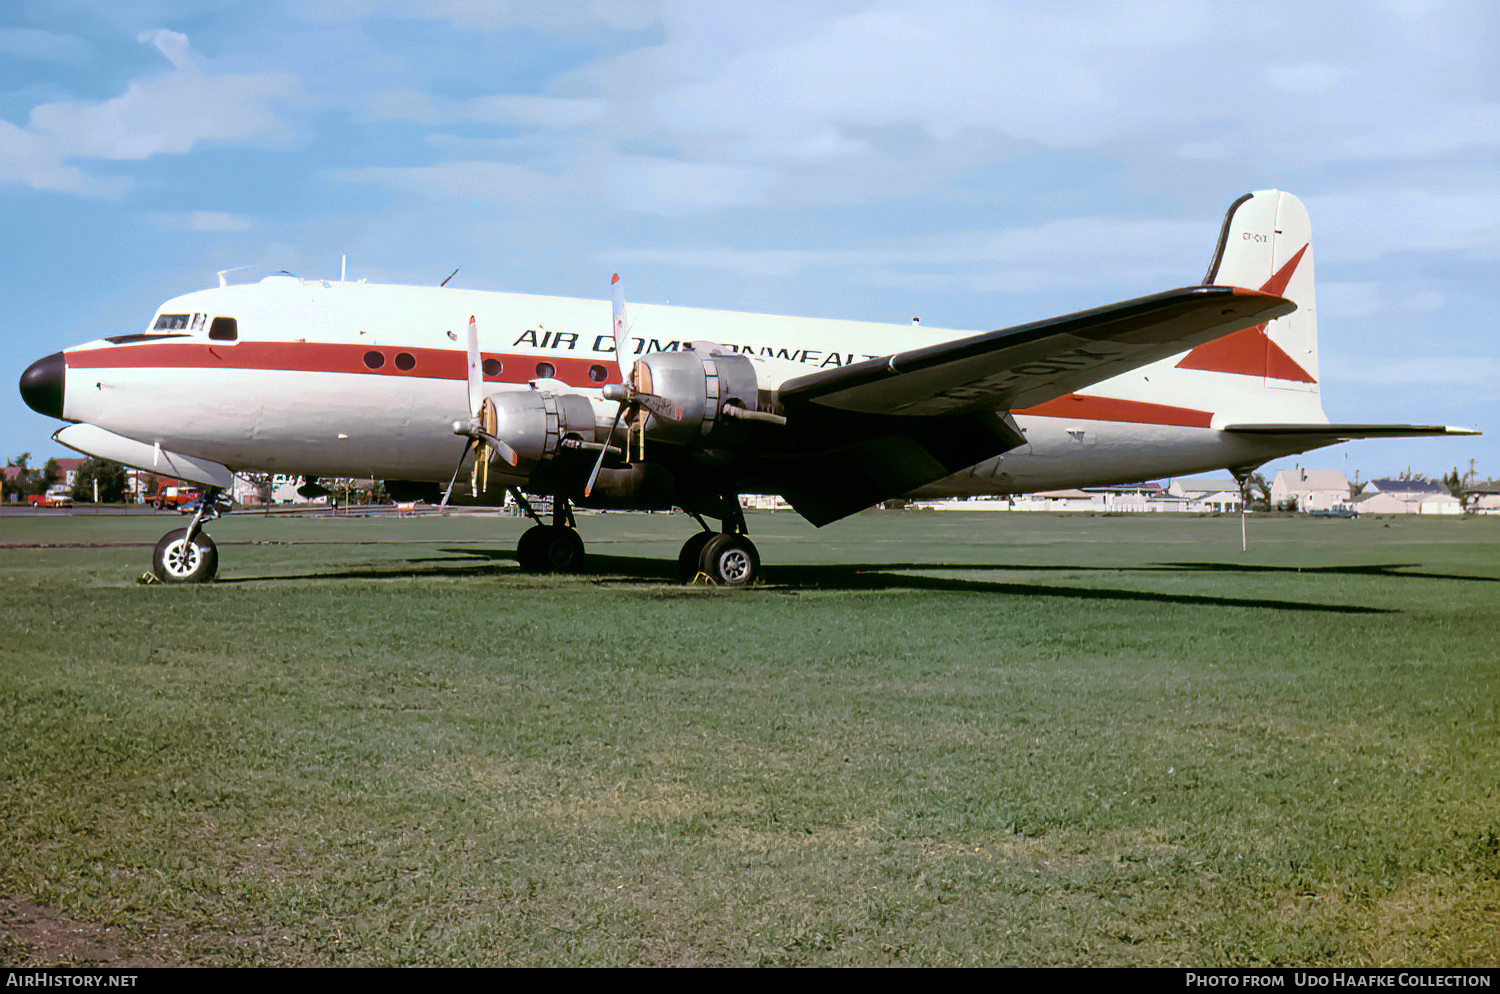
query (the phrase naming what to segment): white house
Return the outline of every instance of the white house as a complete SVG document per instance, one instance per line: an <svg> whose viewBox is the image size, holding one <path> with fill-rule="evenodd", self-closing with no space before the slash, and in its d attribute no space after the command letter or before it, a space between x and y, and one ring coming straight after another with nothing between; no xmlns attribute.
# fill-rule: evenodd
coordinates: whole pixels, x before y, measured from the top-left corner
<svg viewBox="0 0 1500 994"><path fill-rule="evenodd" d="M1174 479L1168 488L1168 494L1185 500L1185 511L1200 513L1224 513L1239 512L1242 504L1242 493L1238 482L1232 478L1200 478L1196 479Z"/></svg>
<svg viewBox="0 0 1500 994"><path fill-rule="evenodd" d="M1459 499L1445 493L1428 495L1378 492L1363 493L1356 499L1355 508L1360 514L1460 514L1464 511Z"/></svg>
<svg viewBox="0 0 1500 994"><path fill-rule="evenodd" d="M1335 470L1309 470L1300 468L1279 471L1271 483L1270 501L1273 508L1289 507L1293 500L1297 510L1304 512L1346 510L1351 507L1350 485L1342 472Z"/></svg>
<svg viewBox="0 0 1500 994"><path fill-rule="evenodd" d="M1463 510L1462 502L1448 492L1447 487L1440 482L1423 478L1381 478L1368 481L1359 495L1355 506L1360 513L1409 514L1461 514Z"/></svg>

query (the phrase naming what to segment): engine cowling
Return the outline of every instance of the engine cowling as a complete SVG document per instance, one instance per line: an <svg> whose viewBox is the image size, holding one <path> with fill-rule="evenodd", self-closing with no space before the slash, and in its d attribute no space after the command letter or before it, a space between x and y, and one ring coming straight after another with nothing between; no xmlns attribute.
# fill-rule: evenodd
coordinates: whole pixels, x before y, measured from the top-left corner
<svg viewBox="0 0 1500 994"><path fill-rule="evenodd" d="M595 442L596 428L593 407L587 398L576 394L556 394L545 391L529 390L493 394L485 399L481 416L482 427L485 431L509 445L517 454L517 464L513 467L503 460L491 458L492 449L482 444L476 463L475 493L484 495L513 486L523 486L542 468L556 457L568 439Z"/></svg>
<svg viewBox="0 0 1500 994"><path fill-rule="evenodd" d="M725 420L723 413L726 406L755 410L758 402L758 380L754 362L746 356L728 352L679 351L647 353L636 360L634 371L635 388L641 393L653 395L666 401L666 405L652 405L642 409L646 437L676 445L689 446L705 442L721 432Z"/></svg>

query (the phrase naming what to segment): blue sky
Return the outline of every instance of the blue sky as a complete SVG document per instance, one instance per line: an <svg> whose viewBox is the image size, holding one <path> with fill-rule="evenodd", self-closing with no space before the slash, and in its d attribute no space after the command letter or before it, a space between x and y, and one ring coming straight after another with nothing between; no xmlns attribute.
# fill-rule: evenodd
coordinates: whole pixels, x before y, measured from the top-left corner
<svg viewBox="0 0 1500 994"><path fill-rule="evenodd" d="M351 278L434 284L461 266L452 286L607 298L610 272L625 273L632 299L724 308L991 329L1195 282L1203 275L1226 205L1249 189L1286 188L1305 200L1314 222L1324 408L1334 421L1447 423L1488 430L1482 439L1357 442L1303 457L1305 465L1371 476L1475 467L1481 477L1500 475L1500 353L1494 332L1500 260L1500 8L1491 3L1063 2L497 2L374 0L113 2L7 0L0 8L0 292L5 303L0 357L13 382L32 359L98 335L139 329L163 298L214 284L214 271L237 266L334 278L346 253ZM63 455L48 437L58 424L29 411L13 387L4 391L0 452Z"/></svg>

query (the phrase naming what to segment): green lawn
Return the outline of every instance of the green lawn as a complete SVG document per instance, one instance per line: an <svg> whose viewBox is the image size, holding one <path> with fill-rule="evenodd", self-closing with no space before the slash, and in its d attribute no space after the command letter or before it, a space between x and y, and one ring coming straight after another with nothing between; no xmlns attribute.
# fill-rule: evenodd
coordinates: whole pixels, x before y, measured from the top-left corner
<svg viewBox="0 0 1500 994"><path fill-rule="evenodd" d="M0 890L110 932L121 953L192 965L1496 965L1500 949L1500 520L1252 518L1246 554L1235 517L868 513L819 531L790 515L752 514L766 584L744 592L675 585L676 549L694 526L680 515L581 516L590 571L565 578L520 575L511 554L525 521L482 515L409 520L233 517L211 525L222 558L219 583L194 589L136 583L172 517L0 516ZM53 961L13 935L0 943L0 961L24 965Z"/></svg>

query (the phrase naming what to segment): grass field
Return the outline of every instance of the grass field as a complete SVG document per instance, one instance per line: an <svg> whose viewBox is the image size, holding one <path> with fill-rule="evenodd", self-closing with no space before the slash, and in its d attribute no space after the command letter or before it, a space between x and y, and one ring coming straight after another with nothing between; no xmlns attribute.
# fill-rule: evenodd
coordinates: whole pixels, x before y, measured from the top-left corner
<svg viewBox="0 0 1500 994"><path fill-rule="evenodd" d="M682 516L604 515L580 519L592 559L581 576L522 576L510 553L525 522L483 515L403 520L231 517L210 527L221 548L221 581L198 589L136 584L171 517L0 517L0 893L9 908L37 906L89 941L47 945L37 923L0 930L0 961L13 966L81 960L208 965L1497 965L1500 957L1500 520L1252 518L1249 553L1240 553L1238 518L888 512L862 515L818 532L791 515L751 515L767 582L745 592L673 584L676 550L693 526Z"/></svg>

